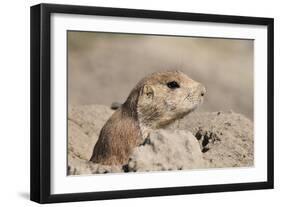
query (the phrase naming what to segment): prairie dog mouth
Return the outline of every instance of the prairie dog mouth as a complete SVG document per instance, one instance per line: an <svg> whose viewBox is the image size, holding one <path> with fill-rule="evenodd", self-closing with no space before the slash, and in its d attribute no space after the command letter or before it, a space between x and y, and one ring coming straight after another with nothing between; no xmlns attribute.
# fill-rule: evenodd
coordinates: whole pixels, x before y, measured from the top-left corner
<svg viewBox="0 0 281 207"><path fill-rule="evenodd" d="M193 104L195 104L202 103L204 99L202 95L200 93L200 96L196 95L192 94L194 95L191 94L188 94L184 99L184 101L188 101Z"/></svg>

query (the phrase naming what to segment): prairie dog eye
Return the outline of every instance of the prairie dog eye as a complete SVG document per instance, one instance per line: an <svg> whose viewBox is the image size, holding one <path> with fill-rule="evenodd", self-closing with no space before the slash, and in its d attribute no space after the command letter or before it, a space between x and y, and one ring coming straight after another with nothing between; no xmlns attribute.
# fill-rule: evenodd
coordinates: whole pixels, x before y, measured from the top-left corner
<svg viewBox="0 0 281 207"><path fill-rule="evenodd" d="M174 89L178 88L181 86L175 81L170 81L172 82L168 82L167 85L169 88Z"/></svg>

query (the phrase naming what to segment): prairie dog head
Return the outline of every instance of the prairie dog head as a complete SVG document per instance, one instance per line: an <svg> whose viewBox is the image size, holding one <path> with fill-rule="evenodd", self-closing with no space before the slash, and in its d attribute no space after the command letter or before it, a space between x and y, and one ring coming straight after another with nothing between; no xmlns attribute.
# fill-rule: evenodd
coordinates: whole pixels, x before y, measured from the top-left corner
<svg viewBox="0 0 281 207"><path fill-rule="evenodd" d="M160 72L154 73L148 76L139 82L137 86L140 90L139 91L139 95L137 103L137 113L141 124L149 128L154 129L160 128L172 122L177 119L179 119L186 115L195 109L202 103L206 90L204 86L188 77L187 75L179 71L170 71L166 72Z"/></svg>

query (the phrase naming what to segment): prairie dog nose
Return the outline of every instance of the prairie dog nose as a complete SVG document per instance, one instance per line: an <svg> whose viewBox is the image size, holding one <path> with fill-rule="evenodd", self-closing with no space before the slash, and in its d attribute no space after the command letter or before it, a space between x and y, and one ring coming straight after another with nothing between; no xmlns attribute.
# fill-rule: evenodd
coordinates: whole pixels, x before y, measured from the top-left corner
<svg viewBox="0 0 281 207"><path fill-rule="evenodd" d="M200 95L203 97L206 93L206 89L201 83L199 86Z"/></svg>

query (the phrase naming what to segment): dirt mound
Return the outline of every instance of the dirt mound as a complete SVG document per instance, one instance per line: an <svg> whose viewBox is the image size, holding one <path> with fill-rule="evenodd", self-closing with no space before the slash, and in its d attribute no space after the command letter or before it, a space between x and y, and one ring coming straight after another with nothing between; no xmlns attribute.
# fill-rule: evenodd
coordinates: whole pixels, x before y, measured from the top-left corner
<svg viewBox="0 0 281 207"><path fill-rule="evenodd" d="M200 148L199 144L195 137L189 132L185 130L168 130L160 129L162 130L157 130L150 134L150 137L145 140L144 144L136 148L132 154L128 164L128 171L154 171L173 170L192 169L197 168L197 169L206 167Z"/></svg>
<svg viewBox="0 0 281 207"><path fill-rule="evenodd" d="M210 167L240 167L253 166L254 156L253 123L243 115L231 112L217 112L193 113L178 121L169 126L170 129L176 129L187 130L193 133L198 140L200 144L203 155L203 158L209 162Z"/></svg>
<svg viewBox="0 0 281 207"><path fill-rule="evenodd" d="M89 106L81 106L69 107L68 120L68 175L92 174L99 173L122 172L151 171L194 169L214 167L244 167L253 165L253 123L242 115L231 112L193 113L167 127L167 129L154 131L144 143L135 149L130 158L129 162L123 166L106 166L92 163L88 161L90 158L101 128L114 111L110 109L110 107L98 105L93 105Z"/></svg>

